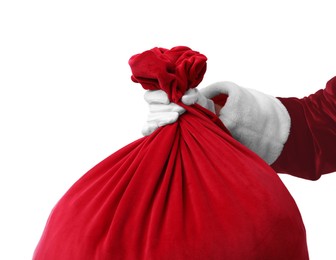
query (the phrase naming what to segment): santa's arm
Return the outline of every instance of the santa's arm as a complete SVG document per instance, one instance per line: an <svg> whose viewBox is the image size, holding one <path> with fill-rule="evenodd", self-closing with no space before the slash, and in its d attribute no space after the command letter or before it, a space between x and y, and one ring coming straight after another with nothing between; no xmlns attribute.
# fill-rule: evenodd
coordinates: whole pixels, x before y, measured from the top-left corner
<svg viewBox="0 0 336 260"><path fill-rule="evenodd" d="M290 134L279 157L271 166L279 173L285 173L302 178L313 180L317 180L322 175L336 171L336 76L327 82L326 89L317 91L316 93L302 99L294 98L278 98L288 110L291 120Z"/></svg>
<svg viewBox="0 0 336 260"><path fill-rule="evenodd" d="M302 178L316 180L323 174L336 171L336 77L328 82L326 88L302 99L294 98L276 98L254 90L241 87L231 82L217 82L182 98L182 102L188 105L197 103L209 109L208 102L203 101L210 98L215 102L216 113L231 133L234 138L256 153L275 169L279 173L285 173ZM175 122L184 109L177 110L177 105L170 102L163 91L148 91L145 96L146 101L150 104L150 114L143 132L146 136L161 126Z"/></svg>

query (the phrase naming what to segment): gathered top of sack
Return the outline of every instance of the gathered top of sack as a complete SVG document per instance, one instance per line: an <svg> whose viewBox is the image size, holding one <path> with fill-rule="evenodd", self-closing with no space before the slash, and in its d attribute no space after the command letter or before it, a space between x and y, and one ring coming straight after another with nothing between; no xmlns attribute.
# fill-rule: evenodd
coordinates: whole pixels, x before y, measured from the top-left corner
<svg viewBox="0 0 336 260"><path fill-rule="evenodd" d="M166 92L170 100L171 101L177 103L188 89L197 87L202 80L206 71L206 63L207 59L204 55L185 46L178 46L171 49L161 48L157 47L131 57L129 63L133 74L131 78L134 82L141 84L144 89L149 90L162 90Z"/></svg>

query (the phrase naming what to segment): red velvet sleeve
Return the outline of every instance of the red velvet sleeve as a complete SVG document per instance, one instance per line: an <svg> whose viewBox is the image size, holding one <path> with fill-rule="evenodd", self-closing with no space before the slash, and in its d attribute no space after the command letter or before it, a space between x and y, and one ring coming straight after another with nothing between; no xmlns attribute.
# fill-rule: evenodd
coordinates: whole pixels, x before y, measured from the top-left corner
<svg viewBox="0 0 336 260"><path fill-rule="evenodd" d="M291 127L289 137L280 156L272 166L274 170L280 173L285 173L302 178L313 180L319 179L322 175L336 171L336 76L326 83L326 87L307 97L301 99L295 98L279 98L289 112L291 119Z"/></svg>

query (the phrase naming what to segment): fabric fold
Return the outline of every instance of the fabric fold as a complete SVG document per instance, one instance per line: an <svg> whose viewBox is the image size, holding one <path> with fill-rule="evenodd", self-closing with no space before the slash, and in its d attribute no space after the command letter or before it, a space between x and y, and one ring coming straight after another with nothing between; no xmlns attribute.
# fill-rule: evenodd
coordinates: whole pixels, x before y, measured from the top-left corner
<svg viewBox="0 0 336 260"><path fill-rule="evenodd" d="M262 159L235 140L231 136L215 115L197 105L184 107L188 110L174 123L160 128L148 136L139 139L120 149L95 166L78 180L60 200L52 211L34 255L34 260L43 260L127 259L131 260L166 259L182 260L189 259L275 259L301 260L308 259L304 226L297 205L277 175ZM204 66L190 66L188 62L184 63L179 57L190 59L190 51L183 56L184 46L182 50L176 49L178 53L163 59L171 63L174 59L183 64L183 71L190 73L202 72ZM193 77L186 76L181 78L186 79L187 85L171 92L171 100L179 100L180 90L186 91L189 85L194 86L202 76L197 75ZM196 79L193 83L189 83L190 78Z"/></svg>

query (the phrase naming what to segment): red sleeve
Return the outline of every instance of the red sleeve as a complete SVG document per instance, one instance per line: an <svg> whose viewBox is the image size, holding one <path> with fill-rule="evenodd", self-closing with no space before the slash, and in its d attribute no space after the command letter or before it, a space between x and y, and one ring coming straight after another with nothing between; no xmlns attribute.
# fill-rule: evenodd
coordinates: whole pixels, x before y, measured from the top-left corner
<svg viewBox="0 0 336 260"><path fill-rule="evenodd" d="M302 178L313 180L319 179L322 175L336 171L336 76L327 82L326 89L317 91L316 93L302 99L294 98L278 98L287 109L291 118L291 127L289 137L280 156L272 166L274 170L280 173L285 173Z"/></svg>

